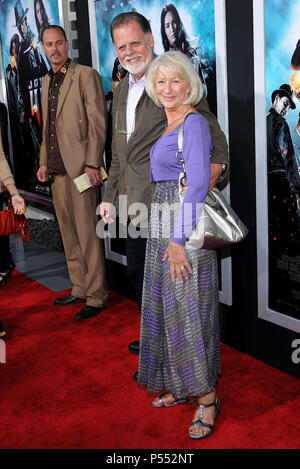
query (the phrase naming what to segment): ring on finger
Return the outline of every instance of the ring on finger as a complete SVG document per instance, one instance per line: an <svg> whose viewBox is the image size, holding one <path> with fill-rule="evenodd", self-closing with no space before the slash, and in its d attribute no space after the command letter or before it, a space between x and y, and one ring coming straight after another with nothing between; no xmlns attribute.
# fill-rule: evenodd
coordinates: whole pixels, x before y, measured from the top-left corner
<svg viewBox="0 0 300 469"><path fill-rule="evenodd" d="M180 265L180 270L183 270L181 271L185 270L185 266L183 264L181 267Z"/></svg>

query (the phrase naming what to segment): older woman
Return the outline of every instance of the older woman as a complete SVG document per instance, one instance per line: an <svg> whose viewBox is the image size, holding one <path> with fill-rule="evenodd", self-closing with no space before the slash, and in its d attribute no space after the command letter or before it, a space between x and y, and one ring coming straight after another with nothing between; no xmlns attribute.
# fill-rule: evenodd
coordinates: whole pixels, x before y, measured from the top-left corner
<svg viewBox="0 0 300 469"><path fill-rule="evenodd" d="M208 437L212 433L214 422L220 407L220 402L216 395L215 388L220 368L220 356L218 322L218 286L216 252L199 249L184 249L187 236L184 213L188 206L194 208L190 227L196 225L195 206L205 202L210 180L210 160L211 140L206 120L192 107L202 99L203 89L198 75L186 56L179 51L166 53L156 58L150 66L147 78L146 91L156 104L164 107L168 122L162 135L151 150L151 180L155 182L152 210L148 236L144 277L138 383L146 386L149 393L165 392L151 403L155 407L169 407L176 404L195 402L197 406L195 414L189 429L189 437L197 439ZM186 168L187 187L180 213L171 217L164 216L156 207L171 207L179 201L178 178L183 166L176 160L178 132L181 122L184 122L183 156ZM165 236L169 219L170 237Z"/></svg>

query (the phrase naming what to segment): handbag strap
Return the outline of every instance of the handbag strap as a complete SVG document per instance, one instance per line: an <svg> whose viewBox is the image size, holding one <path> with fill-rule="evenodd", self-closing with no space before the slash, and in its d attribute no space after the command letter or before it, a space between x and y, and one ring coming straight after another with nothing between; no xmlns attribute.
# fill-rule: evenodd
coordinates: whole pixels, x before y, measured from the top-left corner
<svg viewBox="0 0 300 469"><path fill-rule="evenodd" d="M187 186L187 182L185 164L183 157L180 158L179 155L182 155L183 135L184 125L184 120L180 125L178 133L178 147L177 151L175 155L176 160L181 163L182 166L183 176L181 175L179 179L181 187L185 187Z"/></svg>
<svg viewBox="0 0 300 469"><path fill-rule="evenodd" d="M10 195L7 199L7 202L8 210L13 211L12 199Z"/></svg>
<svg viewBox="0 0 300 469"><path fill-rule="evenodd" d="M187 186L186 170L185 165L184 159L182 156L183 136L184 130L184 124L186 119L190 114L194 114L194 112L189 112L186 116L182 123L181 123L179 127L177 143L178 147L177 151L175 155L176 160L182 165L183 176L181 177L180 178L180 185L183 187Z"/></svg>
<svg viewBox="0 0 300 469"><path fill-rule="evenodd" d="M176 154L176 159L179 161L177 157L178 153L182 153L183 138L184 124L184 120L180 125L178 133L178 150Z"/></svg>
<svg viewBox="0 0 300 469"><path fill-rule="evenodd" d="M26 223L25 226L22 226L21 231L22 238L24 242L28 242L30 238L29 229Z"/></svg>
<svg viewBox="0 0 300 469"><path fill-rule="evenodd" d="M184 120L180 125L178 133L178 137L177 141L178 149L175 155L176 160L182 164L182 166L184 174L186 173L184 160L182 156L181 155L181 159L179 156L180 154L182 155L183 139L184 129L184 125L185 121L189 115L193 114L197 114L199 113L191 112L187 114Z"/></svg>

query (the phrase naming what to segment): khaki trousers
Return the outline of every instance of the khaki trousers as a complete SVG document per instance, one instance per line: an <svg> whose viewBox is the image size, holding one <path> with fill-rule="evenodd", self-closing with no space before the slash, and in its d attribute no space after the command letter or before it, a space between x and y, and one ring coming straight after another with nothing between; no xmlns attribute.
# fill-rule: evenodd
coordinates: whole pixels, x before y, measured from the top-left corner
<svg viewBox="0 0 300 469"><path fill-rule="evenodd" d="M92 188L80 194L77 189L72 179L66 174L62 175L56 175L52 184L53 201L62 237L68 269L70 280L73 286L72 293L75 297L86 298L88 305L98 307L106 305L108 296L105 273L103 250L101 240L97 237L96 232L97 216L96 218L97 195L97 188Z"/></svg>

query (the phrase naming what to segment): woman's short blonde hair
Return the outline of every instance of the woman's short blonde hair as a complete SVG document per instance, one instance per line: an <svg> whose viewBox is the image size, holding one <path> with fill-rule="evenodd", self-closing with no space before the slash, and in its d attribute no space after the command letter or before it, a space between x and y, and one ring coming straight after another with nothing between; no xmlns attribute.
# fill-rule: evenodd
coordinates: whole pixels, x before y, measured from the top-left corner
<svg viewBox="0 0 300 469"><path fill-rule="evenodd" d="M149 96L157 106L162 107L162 105L157 97L156 90L156 80L158 71L170 73L177 75L187 81L190 91L188 98L181 104L189 104L193 106L199 103L203 96L203 87L198 74L189 59L180 51L169 51L155 58L151 64L147 72L146 91Z"/></svg>

